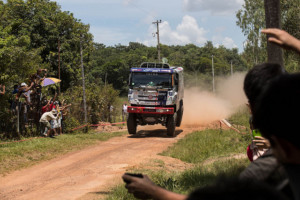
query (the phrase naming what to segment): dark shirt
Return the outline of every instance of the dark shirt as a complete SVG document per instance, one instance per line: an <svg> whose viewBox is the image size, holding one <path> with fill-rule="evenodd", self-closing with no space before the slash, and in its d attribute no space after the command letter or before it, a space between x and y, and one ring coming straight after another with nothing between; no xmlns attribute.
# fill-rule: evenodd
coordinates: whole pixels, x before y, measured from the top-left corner
<svg viewBox="0 0 300 200"><path fill-rule="evenodd" d="M291 187L293 192L294 198L296 200L300 200L300 165L284 165L284 167L288 175L290 182Z"/></svg>
<svg viewBox="0 0 300 200"><path fill-rule="evenodd" d="M273 154L272 149L269 149L260 157L254 161L240 174L239 178L243 180L248 179L256 180L264 182L273 187L276 188L284 193L287 197L291 198L293 196L291 188L287 174L282 164L279 163Z"/></svg>
<svg viewBox="0 0 300 200"><path fill-rule="evenodd" d="M18 93L18 89L14 89L12 92L12 94L17 94Z"/></svg>

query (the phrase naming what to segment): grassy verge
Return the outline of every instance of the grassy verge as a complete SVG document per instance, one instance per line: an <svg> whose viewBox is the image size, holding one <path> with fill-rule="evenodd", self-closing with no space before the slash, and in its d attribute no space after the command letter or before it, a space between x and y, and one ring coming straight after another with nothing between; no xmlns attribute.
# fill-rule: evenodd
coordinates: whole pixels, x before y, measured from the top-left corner
<svg viewBox="0 0 300 200"><path fill-rule="evenodd" d="M191 163L199 163L207 159L212 159L216 158L229 156L233 154L241 153L245 153L247 145L250 143L250 137L247 135L242 135L231 130L223 130L221 133L220 130L207 130L203 131L195 132L186 136L186 137L179 141L174 145L168 148L167 151L163 152L162 155L180 159L180 160Z"/></svg>
<svg viewBox="0 0 300 200"><path fill-rule="evenodd" d="M249 110L246 106L243 106L239 108L237 112L232 115L228 120L233 126L243 132L247 132L248 133L250 129L249 123L249 119L250 115ZM242 128L243 126L244 130L240 128Z"/></svg>
<svg viewBox="0 0 300 200"><path fill-rule="evenodd" d="M45 160L48 160L58 156L72 151L79 150L87 146L95 144L99 141L105 141L113 137L120 136L128 133L126 132L102 133L97 133L93 131L87 133L66 134L59 136L54 139L48 138L38 138L22 142L13 143L0 145L0 174L4 174L12 171L31 166Z"/></svg>
<svg viewBox="0 0 300 200"><path fill-rule="evenodd" d="M163 161L160 163L162 170L148 170L142 169L134 170L134 172L148 174L154 182L162 187L177 193L187 194L197 187L201 187L214 182L219 176L237 176L249 163L247 158L238 159L230 158L232 155L239 154L246 154L246 147L250 141L250 137L247 135L242 135L230 130L221 132L218 130L206 130L191 133L166 150L162 155L174 157L186 162L194 163L194 167L191 168L182 172L176 171L167 172ZM135 199L132 195L128 194L122 183L113 189L107 199L110 200L118 199L129 200ZM230 159L220 159L227 156ZM213 162L205 162L209 160Z"/></svg>
<svg viewBox="0 0 300 200"><path fill-rule="evenodd" d="M182 194L188 194L193 190L198 187L202 187L209 184L213 183L218 177L225 176L229 177L236 176L250 163L247 159L230 159L223 161L217 161L213 163L207 165L201 164L197 164L194 168L180 172L167 173L163 170L157 171L145 171L141 170L137 172L148 174L152 180L158 185L171 191ZM128 193L123 184L116 186L110 193L106 200L132 200L136 199L132 195Z"/></svg>

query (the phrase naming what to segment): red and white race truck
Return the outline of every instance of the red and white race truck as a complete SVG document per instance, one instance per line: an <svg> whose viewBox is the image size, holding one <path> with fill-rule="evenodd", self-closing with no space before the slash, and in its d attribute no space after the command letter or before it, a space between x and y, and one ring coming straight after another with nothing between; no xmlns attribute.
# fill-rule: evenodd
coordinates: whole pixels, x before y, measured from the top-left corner
<svg viewBox="0 0 300 200"><path fill-rule="evenodd" d="M148 125L161 124L167 127L167 134L170 136L175 136L175 128L180 126L182 120L183 112L184 83L183 78L183 67L172 67L164 63L142 63L139 68L131 68L129 84L128 100L130 104L127 109L129 115L127 121L127 126L129 134L136 134L137 125Z"/></svg>

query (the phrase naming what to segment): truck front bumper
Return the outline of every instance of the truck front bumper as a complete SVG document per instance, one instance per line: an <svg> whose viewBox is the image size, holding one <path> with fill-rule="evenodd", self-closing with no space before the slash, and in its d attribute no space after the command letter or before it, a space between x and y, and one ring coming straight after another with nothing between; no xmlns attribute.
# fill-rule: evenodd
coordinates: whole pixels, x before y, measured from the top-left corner
<svg viewBox="0 0 300 200"><path fill-rule="evenodd" d="M174 114L174 108L170 107L140 107L132 106L128 106L127 111L129 113L147 114Z"/></svg>

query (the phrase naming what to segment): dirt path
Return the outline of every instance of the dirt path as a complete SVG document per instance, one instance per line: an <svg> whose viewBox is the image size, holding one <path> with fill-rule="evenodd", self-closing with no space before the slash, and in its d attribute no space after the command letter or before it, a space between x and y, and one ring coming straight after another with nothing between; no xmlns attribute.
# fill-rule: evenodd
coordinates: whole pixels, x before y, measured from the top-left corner
<svg viewBox="0 0 300 200"><path fill-rule="evenodd" d="M113 186L121 181L121 176L127 168L136 166L145 163L151 159L162 158L156 155L187 134L195 130L204 129L200 127L192 127L180 129L176 129L177 136L173 138L166 137L166 130L164 127L156 126L155 129L147 130L143 127L144 131L139 131L137 136L133 137L127 136L113 138L105 142L99 142L99 144L77 152L73 152L55 159L51 160L29 168L14 172L4 177L0 177L0 199L56 199L93 199L93 194L104 194L107 189Z"/></svg>

